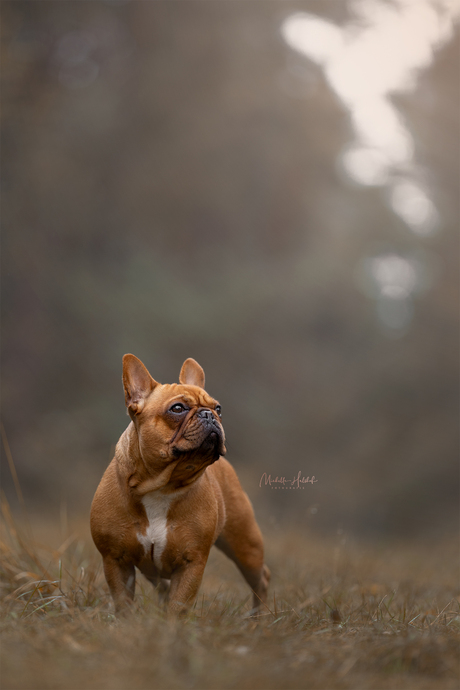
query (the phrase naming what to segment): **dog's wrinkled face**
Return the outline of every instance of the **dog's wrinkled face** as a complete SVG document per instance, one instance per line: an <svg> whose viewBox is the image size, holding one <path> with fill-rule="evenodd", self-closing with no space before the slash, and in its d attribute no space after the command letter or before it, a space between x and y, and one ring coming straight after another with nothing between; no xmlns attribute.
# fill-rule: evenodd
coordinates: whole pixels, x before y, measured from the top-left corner
<svg viewBox="0 0 460 690"><path fill-rule="evenodd" d="M192 387L178 386L176 388L184 388L184 392L176 396L168 402L165 418L175 431L170 442L172 455L177 457L184 453L199 453L216 456L215 459L224 452L223 443L223 430L220 422L221 406L203 391L190 390Z"/></svg>
<svg viewBox="0 0 460 690"><path fill-rule="evenodd" d="M154 467L173 461L179 461L173 475L174 479L188 483L198 477L207 466L225 454L225 437L220 418L221 412L219 403L204 391L204 372L195 360L189 359L183 365L180 376L180 384L168 384L162 385L154 381L142 363L132 355L126 355L123 359L123 381L128 412L135 425L138 432L140 451L145 462Z"/></svg>

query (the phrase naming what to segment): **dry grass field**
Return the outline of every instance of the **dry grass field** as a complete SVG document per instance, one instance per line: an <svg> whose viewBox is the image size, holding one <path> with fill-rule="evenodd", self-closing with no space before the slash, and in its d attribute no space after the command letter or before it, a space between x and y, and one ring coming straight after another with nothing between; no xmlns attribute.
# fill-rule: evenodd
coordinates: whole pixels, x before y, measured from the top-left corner
<svg viewBox="0 0 460 690"><path fill-rule="evenodd" d="M336 534L331 542L278 527L265 528L268 564L273 572L269 606L258 621L248 617L249 593L233 564L213 549L196 606L185 621L166 621L153 588L139 574L136 589L136 610L122 621L114 618L98 555L91 542L86 521L71 526L34 523L33 529L17 526L5 501L3 505L2 565L1 690L91 690L260 689L328 689L425 690L456 689L459 685L458 661L460 626L457 543L432 545L403 544L372 547L350 542L346 534Z"/></svg>

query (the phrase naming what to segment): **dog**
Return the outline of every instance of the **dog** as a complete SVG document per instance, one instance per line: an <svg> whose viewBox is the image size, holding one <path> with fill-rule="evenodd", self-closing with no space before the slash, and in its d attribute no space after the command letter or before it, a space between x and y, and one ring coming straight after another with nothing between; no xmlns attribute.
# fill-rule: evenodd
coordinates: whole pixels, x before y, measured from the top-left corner
<svg viewBox="0 0 460 690"><path fill-rule="evenodd" d="M233 468L224 457L226 451L220 404L204 390L205 373L193 358L186 359L181 369L178 384L161 384L154 380L142 362L131 353L123 356L123 382L126 406L131 422L118 441L113 459L104 474L93 499L90 523L93 540L102 557L105 576L118 614L133 602L136 567L166 598L168 615L174 616L186 613L197 595L211 547L215 545L234 561L253 592L254 614L266 602L270 571L264 563L263 539L248 497L242 488Z"/></svg>

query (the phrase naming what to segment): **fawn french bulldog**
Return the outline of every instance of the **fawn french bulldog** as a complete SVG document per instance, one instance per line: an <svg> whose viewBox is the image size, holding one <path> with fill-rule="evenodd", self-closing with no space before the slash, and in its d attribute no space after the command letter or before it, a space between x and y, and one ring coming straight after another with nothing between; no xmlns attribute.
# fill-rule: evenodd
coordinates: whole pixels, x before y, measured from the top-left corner
<svg viewBox="0 0 460 690"><path fill-rule="evenodd" d="M196 597L210 550L213 543L234 561L253 591L253 605L256 609L266 601L270 573L264 562L263 541L251 504L231 465L222 457L226 452L220 405L204 390L205 378L203 370L194 359L187 359L182 366L178 384L160 384L153 379L141 361L132 354L123 356L123 382L126 405L131 422L119 440L114 457L98 486L91 509L91 530L94 541L103 558L104 573L118 613L133 600L135 585L135 566L156 586L168 596L168 614L178 614L187 610Z"/></svg>

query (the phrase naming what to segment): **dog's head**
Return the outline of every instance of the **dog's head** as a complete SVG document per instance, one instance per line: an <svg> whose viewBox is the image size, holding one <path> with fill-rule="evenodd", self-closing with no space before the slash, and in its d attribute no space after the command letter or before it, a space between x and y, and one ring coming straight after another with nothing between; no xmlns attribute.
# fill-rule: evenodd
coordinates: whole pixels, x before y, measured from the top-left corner
<svg viewBox="0 0 460 690"><path fill-rule="evenodd" d="M141 361L132 354L126 354L123 358L123 381L127 410L137 430L139 442L139 448L143 461L153 470L173 461L178 462L174 472L174 478L188 483L201 475L204 470L226 452L224 431L221 422L221 409L219 403L204 390L205 378L203 368L193 359L187 359L182 366L179 378L179 384L161 384L155 381Z"/></svg>

